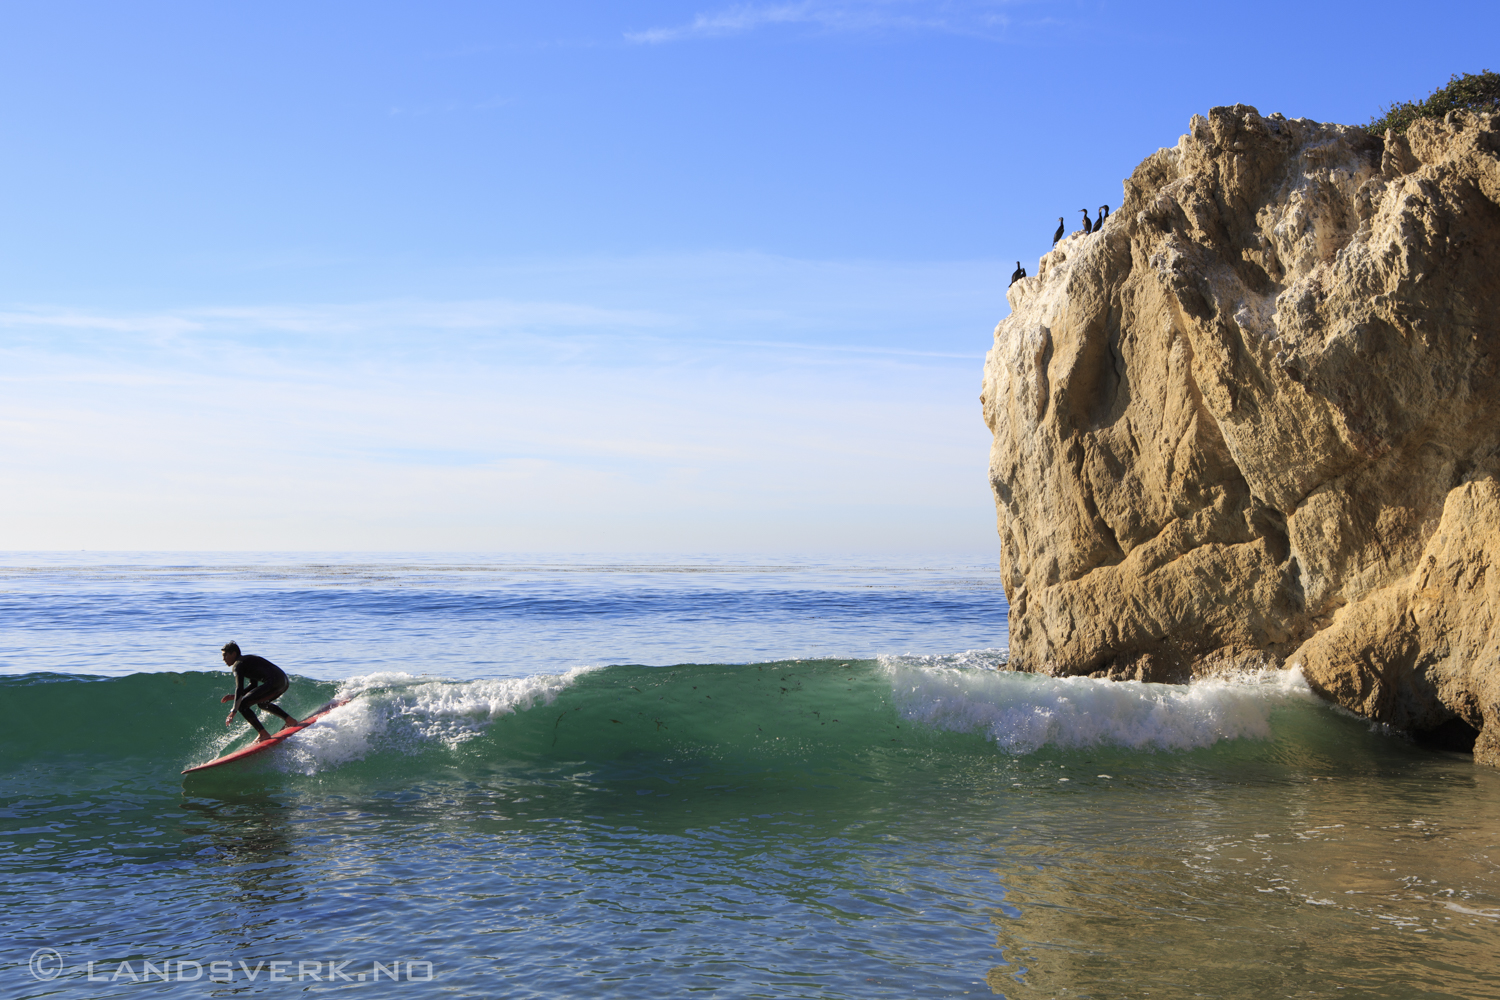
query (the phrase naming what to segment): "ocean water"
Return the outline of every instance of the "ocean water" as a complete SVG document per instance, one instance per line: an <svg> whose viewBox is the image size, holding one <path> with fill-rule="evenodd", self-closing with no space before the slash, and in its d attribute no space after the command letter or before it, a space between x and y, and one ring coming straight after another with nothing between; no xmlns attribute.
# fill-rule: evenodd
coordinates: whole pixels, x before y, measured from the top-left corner
<svg viewBox="0 0 1500 1000"><path fill-rule="evenodd" d="M1176 686L1039 677L1007 670L1004 595L991 565L727 560L532 560L480 557L8 553L0 569L0 997L281 996L337 992L360 997L1500 997L1500 775L1461 756L1425 750L1320 703L1295 673L1253 674ZM245 725L223 726L228 679L216 651L228 638L283 665L295 679L282 704L296 714L347 697L324 721L252 760L190 776L179 771L246 742Z"/></svg>

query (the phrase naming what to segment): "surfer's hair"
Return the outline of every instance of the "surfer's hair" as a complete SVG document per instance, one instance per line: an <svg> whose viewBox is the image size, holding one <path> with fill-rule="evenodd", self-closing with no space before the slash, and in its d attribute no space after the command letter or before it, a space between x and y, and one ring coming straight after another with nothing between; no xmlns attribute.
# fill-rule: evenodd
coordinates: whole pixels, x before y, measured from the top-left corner
<svg viewBox="0 0 1500 1000"><path fill-rule="evenodd" d="M233 652L237 657L241 652L238 643L234 641L228 642L221 648L223 652Z"/></svg>

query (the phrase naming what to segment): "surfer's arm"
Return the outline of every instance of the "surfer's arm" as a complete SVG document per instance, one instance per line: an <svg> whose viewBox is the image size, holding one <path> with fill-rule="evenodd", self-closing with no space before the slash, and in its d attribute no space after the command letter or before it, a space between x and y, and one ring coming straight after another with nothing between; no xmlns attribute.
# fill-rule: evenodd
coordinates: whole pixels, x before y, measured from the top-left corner
<svg viewBox="0 0 1500 1000"><path fill-rule="evenodd" d="M244 678L236 668L233 672L236 684L235 691L222 697L220 703L228 703L235 700L237 709L238 699L249 686Z"/></svg>
<svg viewBox="0 0 1500 1000"><path fill-rule="evenodd" d="M240 700L244 694L252 685L247 683L247 678L241 674L239 670L235 668L234 673L236 684L236 691L221 698L221 703L234 702L225 720L226 726L230 725L240 706Z"/></svg>

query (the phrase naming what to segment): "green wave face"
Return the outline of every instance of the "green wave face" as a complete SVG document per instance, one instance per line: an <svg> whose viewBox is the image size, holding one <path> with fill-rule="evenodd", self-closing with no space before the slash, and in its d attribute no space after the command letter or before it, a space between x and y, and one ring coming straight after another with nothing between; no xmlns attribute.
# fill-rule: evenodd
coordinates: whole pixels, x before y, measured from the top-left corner
<svg viewBox="0 0 1500 1000"><path fill-rule="evenodd" d="M894 706L888 674L872 661L806 661L745 666L690 665L668 668L623 666L514 680L458 682L404 675L374 675L339 684L297 678L280 705L298 716L337 696L353 699L316 726L253 758L185 778L190 790L264 779L363 784L464 776L544 782L585 771L616 780L669 780L682 775L792 773L865 766L879 771L882 756L945 742L984 753L984 740L933 731L902 718ZM145 785L173 781L180 770L247 744L251 730L239 717L226 729L220 697L230 689L225 675L163 672L102 680L40 674L0 680L15 722L0 743L0 767L63 785L86 773L96 780L107 773ZM261 713L273 733L278 723Z"/></svg>
<svg viewBox="0 0 1500 1000"><path fill-rule="evenodd" d="M338 696L351 700L317 725L255 758L188 778L220 784L251 776L331 782L511 775L528 780L580 772L631 780L717 773L723 777L844 771L868 782L925 781L932 767L1012 773L1071 759L1120 761L1119 767L1165 751L1192 762L1216 758L1317 761L1354 732L1378 751L1384 740L1338 718L1286 683L1177 687L1049 678L895 657L884 661L802 661L745 665L619 666L515 679L456 681L402 674L375 674L337 683L297 678L280 704L299 716ZM227 729L220 697L230 689L227 674L161 673L102 679L37 674L0 679L11 722L0 741L0 767L66 784L77 770L129 774L144 782L175 780L180 770L244 745L251 731L239 718Z"/></svg>

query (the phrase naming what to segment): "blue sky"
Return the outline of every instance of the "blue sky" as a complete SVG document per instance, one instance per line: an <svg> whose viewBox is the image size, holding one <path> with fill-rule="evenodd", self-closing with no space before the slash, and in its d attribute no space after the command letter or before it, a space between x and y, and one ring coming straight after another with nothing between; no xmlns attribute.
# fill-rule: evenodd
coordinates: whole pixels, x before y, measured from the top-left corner
<svg viewBox="0 0 1500 1000"><path fill-rule="evenodd" d="M996 549L977 396L981 365L1016 258L1033 268L1059 216L1120 199L1120 179L1212 105L1239 101L1295 117L1363 123L1390 101L1423 96L1453 73L1490 67L1496 5L1453 4L1427 20L1398 4L1159 4L810 0L766 3L0 3L0 543L1 548L991 553Z"/></svg>

